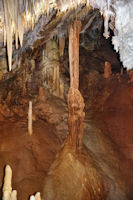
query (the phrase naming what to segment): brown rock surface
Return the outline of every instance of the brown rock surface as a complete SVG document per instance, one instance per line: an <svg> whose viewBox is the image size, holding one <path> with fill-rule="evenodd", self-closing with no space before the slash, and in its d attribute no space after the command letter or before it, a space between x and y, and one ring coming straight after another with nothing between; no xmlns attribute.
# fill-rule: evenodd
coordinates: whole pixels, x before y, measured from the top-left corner
<svg viewBox="0 0 133 200"><path fill-rule="evenodd" d="M113 140L119 147L128 159L129 159L133 160L133 97L132 93L133 89L133 84L129 84L123 83L125 84L120 84L116 87L114 89L105 102L103 107L103 111L102 116L104 120L109 135Z"/></svg>
<svg viewBox="0 0 133 200"><path fill-rule="evenodd" d="M16 189L18 192L18 197L21 199L28 199L29 195L34 193L38 191L42 192L43 186L43 181L47 171L54 159L56 154L59 149L59 144L58 140L55 136L54 130L53 126L49 126L48 124L41 121L34 122L33 127L33 135L29 136L27 132L27 121L22 120L20 121L6 121L0 123L0 181L0 186L2 186L2 177L4 176L3 171L5 165L9 164L13 171L13 189Z"/></svg>

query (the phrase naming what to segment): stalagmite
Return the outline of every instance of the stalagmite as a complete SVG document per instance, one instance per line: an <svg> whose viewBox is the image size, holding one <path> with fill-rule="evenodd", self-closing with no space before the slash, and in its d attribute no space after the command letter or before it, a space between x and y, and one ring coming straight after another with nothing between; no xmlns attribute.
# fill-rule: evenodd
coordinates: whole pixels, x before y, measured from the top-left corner
<svg viewBox="0 0 133 200"><path fill-rule="evenodd" d="M32 195L30 196L30 200L41 200L41 197L40 192L38 192L34 195L36 196Z"/></svg>
<svg viewBox="0 0 133 200"><path fill-rule="evenodd" d="M111 66L111 64L110 63L106 61L105 63L104 72L104 78L108 79L108 77L109 79L112 73Z"/></svg>
<svg viewBox="0 0 133 200"><path fill-rule="evenodd" d="M28 118L28 131L29 135L32 135L32 102L30 100L29 105Z"/></svg>
<svg viewBox="0 0 133 200"><path fill-rule="evenodd" d="M35 200L41 200L41 197L40 192L37 192L35 195Z"/></svg>
<svg viewBox="0 0 133 200"><path fill-rule="evenodd" d="M30 200L35 200L35 196L33 195L31 195L30 198Z"/></svg>
<svg viewBox="0 0 133 200"><path fill-rule="evenodd" d="M63 56L64 55L65 41L65 36L61 36L63 37L59 38L59 52L60 56Z"/></svg>
<svg viewBox="0 0 133 200"><path fill-rule="evenodd" d="M11 187L12 183L11 185L12 177L12 171L9 165L7 165L5 169L4 183L3 190L3 198L1 199L6 200L10 200L12 189L12 185Z"/></svg>
<svg viewBox="0 0 133 200"><path fill-rule="evenodd" d="M11 194L11 196L10 200L17 200L17 191L15 190L13 190Z"/></svg>
<svg viewBox="0 0 133 200"><path fill-rule="evenodd" d="M84 100L78 89L79 87L79 33L81 29L81 22L79 21L75 21L73 25L70 26L69 33L69 55L70 75L70 88L68 94L68 112L69 110L68 123L69 131L68 144L72 145L75 149L76 150L80 150L82 146L83 128L83 122L85 114L83 110L84 110Z"/></svg>

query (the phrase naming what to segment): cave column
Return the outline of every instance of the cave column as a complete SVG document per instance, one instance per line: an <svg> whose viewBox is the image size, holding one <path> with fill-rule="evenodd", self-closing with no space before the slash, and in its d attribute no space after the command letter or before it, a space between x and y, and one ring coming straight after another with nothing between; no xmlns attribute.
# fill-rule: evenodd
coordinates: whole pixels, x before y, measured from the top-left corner
<svg viewBox="0 0 133 200"><path fill-rule="evenodd" d="M68 113L69 111L68 122L69 133L68 140L68 144L75 148L75 150L80 149L81 149L82 145L83 131L83 122L85 114L84 113L84 100L81 94L78 89L79 89L79 33L81 29L81 22L76 20L70 27L69 30L69 57L70 77L70 88L68 94Z"/></svg>

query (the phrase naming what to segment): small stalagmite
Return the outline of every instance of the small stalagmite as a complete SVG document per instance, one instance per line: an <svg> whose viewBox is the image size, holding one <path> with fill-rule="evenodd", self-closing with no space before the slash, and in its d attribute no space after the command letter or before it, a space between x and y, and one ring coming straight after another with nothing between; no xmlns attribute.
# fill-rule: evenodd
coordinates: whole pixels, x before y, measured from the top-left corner
<svg viewBox="0 0 133 200"><path fill-rule="evenodd" d="M11 199L9 200L17 200L17 191L15 190L13 190L11 194Z"/></svg>
<svg viewBox="0 0 133 200"><path fill-rule="evenodd" d="M40 192L37 192L35 195L35 200L41 200L41 196Z"/></svg>
<svg viewBox="0 0 133 200"><path fill-rule="evenodd" d="M33 195L31 195L30 198L30 200L35 200L35 196Z"/></svg>
<svg viewBox="0 0 133 200"><path fill-rule="evenodd" d="M11 185L12 179L12 171L9 165L7 165L5 169L4 183L3 188L3 198L1 199L6 200L10 200L11 196L12 188L12 183Z"/></svg>
<svg viewBox="0 0 133 200"><path fill-rule="evenodd" d="M38 192L34 195L36 196L32 195L30 196L30 200L41 200L41 197L40 192Z"/></svg>
<svg viewBox="0 0 133 200"><path fill-rule="evenodd" d="M104 73L104 78L108 79L109 78L111 77L112 72L111 68L111 64L107 61L105 62Z"/></svg>

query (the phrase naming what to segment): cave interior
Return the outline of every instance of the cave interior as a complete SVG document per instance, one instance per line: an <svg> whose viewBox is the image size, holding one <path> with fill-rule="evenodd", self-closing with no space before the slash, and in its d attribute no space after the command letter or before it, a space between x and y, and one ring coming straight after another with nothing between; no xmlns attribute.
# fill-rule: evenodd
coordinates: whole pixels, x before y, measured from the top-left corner
<svg viewBox="0 0 133 200"><path fill-rule="evenodd" d="M133 4L132 0L15 0L0 0L0 199L3 200L42 200L133 200L133 95L133 13L132 8Z"/></svg>

